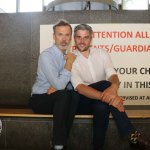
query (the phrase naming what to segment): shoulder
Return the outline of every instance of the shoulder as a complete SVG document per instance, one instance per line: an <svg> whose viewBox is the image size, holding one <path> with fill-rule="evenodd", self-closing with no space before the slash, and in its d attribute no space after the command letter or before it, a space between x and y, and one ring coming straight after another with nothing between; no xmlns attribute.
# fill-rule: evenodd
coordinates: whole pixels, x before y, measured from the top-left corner
<svg viewBox="0 0 150 150"><path fill-rule="evenodd" d="M72 68L79 67L79 66L81 59L79 55L75 55L77 56L75 60L72 65Z"/></svg>
<svg viewBox="0 0 150 150"><path fill-rule="evenodd" d="M107 51L103 49L93 48L91 48L92 55L93 54L97 56L103 56L108 55Z"/></svg>
<svg viewBox="0 0 150 150"><path fill-rule="evenodd" d="M99 53L107 53L107 51L103 49L99 48L92 48L93 51Z"/></svg>
<svg viewBox="0 0 150 150"><path fill-rule="evenodd" d="M79 62L79 58L77 56L76 58L72 65L74 67L78 66Z"/></svg>
<svg viewBox="0 0 150 150"><path fill-rule="evenodd" d="M52 56L51 55L53 56L56 52L55 47L53 46L51 47L50 47L46 49L41 52L40 57Z"/></svg>
<svg viewBox="0 0 150 150"><path fill-rule="evenodd" d="M44 61L48 62L46 61L52 61L54 57L54 52L52 51L54 51L52 47L51 47L49 48L48 48L42 51L39 57L39 61L42 62L40 61L44 62L42 61L46 62Z"/></svg>

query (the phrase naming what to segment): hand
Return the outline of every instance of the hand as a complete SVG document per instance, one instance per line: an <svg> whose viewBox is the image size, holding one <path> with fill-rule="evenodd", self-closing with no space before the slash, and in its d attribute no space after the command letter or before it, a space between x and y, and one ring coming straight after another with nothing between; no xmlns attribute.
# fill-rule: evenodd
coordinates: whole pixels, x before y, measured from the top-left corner
<svg viewBox="0 0 150 150"><path fill-rule="evenodd" d="M109 105L111 105L118 109L120 112L124 112L125 110L123 105L124 99L121 97L119 96L117 96L109 102Z"/></svg>
<svg viewBox="0 0 150 150"><path fill-rule="evenodd" d="M54 87L49 87L48 91L47 89L47 94L49 94L49 95L57 91Z"/></svg>
<svg viewBox="0 0 150 150"><path fill-rule="evenodd" d="M106 89L102 92L102 97L104 101L108 101L114 99L117 95L117 88L114 86L112 85Z"/></svg>
<svg viewBox="0 0 150 150"><path fill-rule="evenodd" d="M65 56L66 62L68 62L72 64L75 60L76 59L76 55L70 52L68 52Z"/></svg>
<svg viewBox="0 0 150 150"><path fill-rule="evenodd" d="M100 99L104 102L110 105L111 105L116 108L121 112L124 112L125 110L123 105L124 99L122 97L115 95L110 95L106 96L102 95L105 93L103 93L102 92L101 97Z"/></svg>
<svg viewBox="0 0 150 150"><path fill-rule="evenodd" d="M66 62L64 68L68 70L69 71L71 71L73 62L75 61L76 57L76 55L70 52L68 52L66 56L65 54L65 58Z"/></svg>

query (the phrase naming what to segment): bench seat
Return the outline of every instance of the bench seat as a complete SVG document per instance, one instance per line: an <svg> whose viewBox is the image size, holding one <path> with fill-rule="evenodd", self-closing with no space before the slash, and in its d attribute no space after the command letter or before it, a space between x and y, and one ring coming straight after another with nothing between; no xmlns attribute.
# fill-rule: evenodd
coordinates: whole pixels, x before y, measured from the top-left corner
<svg viewBox="0 0 150 150"><path fill-rule="evenodd" d="M39 117L52 118L53 116L54 115L44 114L36 114L29 108L0 108L0 117L28 117L41 118ZM126 110L126 112L129 118L150 118L150 110ZM92 118L92 115L76 115L75 118L88 119ZM111 114L110 117L111 118L112 118Z"/></svg>
<svg viewBox="0 0 150 150"><path fill-rule="evenodd" d="M12 148L18 150L23 150L21 149L27 150L31 149L42 150L50 150L50 141L52 141L53 131L52 133L53 127L53 115L41 114L35 114L30 108L18 107L10 106L9 108L7 107L0 108L0 122L2 122L3 128L2 133L0 137L0 149L7 149ZM93 133L92 126L92 115L76 115L74 123L71 131L70 136L68 143L68 148L72 150L92 150L92 137ZM150 109L146 108L142 108L134 109L131 108L126 110L126 111L134 126L136 126L138 130L144 132L148 137L150 134ZM110 114L110 119L107 133L106 138L105 150L109 150L113 147L117 147L117 149L124 150L131 150L127 142L123 142L119 135L117 127L115 122Z"/></svg>

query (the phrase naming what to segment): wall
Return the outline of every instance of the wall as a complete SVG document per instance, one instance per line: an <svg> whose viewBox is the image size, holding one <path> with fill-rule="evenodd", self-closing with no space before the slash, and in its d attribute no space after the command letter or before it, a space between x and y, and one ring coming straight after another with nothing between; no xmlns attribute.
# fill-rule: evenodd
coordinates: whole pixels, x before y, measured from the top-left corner
<svg viewBox="0 0 150 150"><path fill-rule="evenodd" d="M3 127L3 131L0 137L0 150L51 150L50 148L50 144L52 140L52 130L53 126L52 119L48 118L17 118L13 117L15 118L2 118ZM68 150L92 150L92 137L93 133L92 126L92 120L90 119L75 119L74 122L69 138L67 145ZM108 130L107 130L105 143L104 148L103 150L137 150L136 148L134 149L130 147L128 139L124 138L121 138L118 132L118 130L114 121L114 120L110 119L109 124ZM136 128L143 133L145 137L149 137L150 125L150 119L146 119L142 118L144 119L131 119L131 121Z"/></svg>
<svg viewBox="0 0 150 150"><path fill-rule="evenodd" d="M81 23L150 23L150 11L68 11L64 12L52 12L30 13L4 14L0 14L0 105L28 105L28 100L30 96L31 90L32 85L35 79L37 63L39 53L40 45L40 24L54 24L58 19L63 18L67 20L72 24Z"/></svg>

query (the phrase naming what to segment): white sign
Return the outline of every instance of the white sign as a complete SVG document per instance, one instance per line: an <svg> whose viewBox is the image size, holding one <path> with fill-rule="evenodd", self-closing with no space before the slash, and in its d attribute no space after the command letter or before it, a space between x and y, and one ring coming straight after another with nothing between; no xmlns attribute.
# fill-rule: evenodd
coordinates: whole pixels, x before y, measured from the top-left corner
<svg viewBox="0 0 150 150"><path fill-rule="evenodd" d="M89 24L93 29L94 33L93 34L93 47L98 48L102 48L106 50L110 54L115 68L118 74L120 81L120 86L119 95L124 97L126 105L150 105L150 24ZM53 44L53 34L52 25L41 25L40 30L40 52L45 49L49 47ZM74 44L72 44L73 51L75 48ZM76 26L72 23L72 27Z"/></svg>

